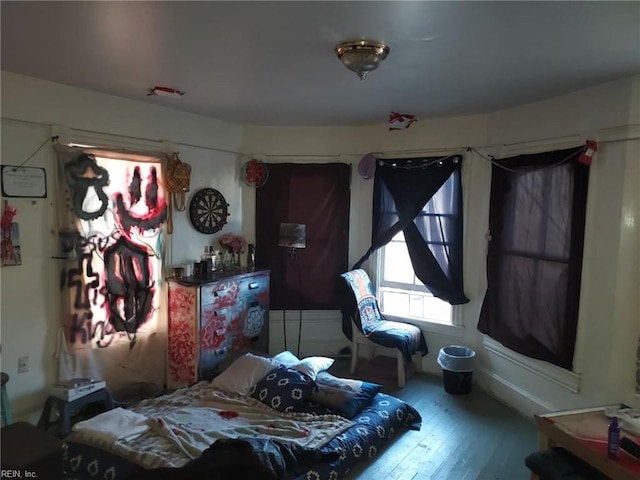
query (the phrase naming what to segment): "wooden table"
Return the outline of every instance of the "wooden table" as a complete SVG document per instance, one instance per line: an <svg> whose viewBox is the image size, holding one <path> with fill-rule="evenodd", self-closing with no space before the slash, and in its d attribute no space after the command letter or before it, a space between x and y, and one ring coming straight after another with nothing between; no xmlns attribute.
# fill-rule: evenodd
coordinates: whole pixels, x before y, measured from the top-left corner
<svg viewBox="0 0 640 480"><path fill-rule="evenodd" d="M613 480L638 480L640 476L640 461L621 450L618 459L612 459L607 456L607 445L608 427L610 420L605 414L605 406L587 409L557 412L538 416L534 416L537 425L539 446L541 450L556 446L561 446L605 474ZM640 438L621 430L621 436L628 436L640 444Z"/></svg>

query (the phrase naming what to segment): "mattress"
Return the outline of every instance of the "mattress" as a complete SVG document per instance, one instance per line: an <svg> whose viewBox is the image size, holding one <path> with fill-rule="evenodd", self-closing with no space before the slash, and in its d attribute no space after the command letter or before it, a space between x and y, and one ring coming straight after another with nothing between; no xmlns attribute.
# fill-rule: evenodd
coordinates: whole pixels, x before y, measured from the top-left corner
<svg viewBox="0 0 640 480"><path fill-rule="evenodd" d="M318 425L331 431L326 439L317 439L314 447L326 452L336 452L337 459L314 464L302 472L291 472L283 478L301 480L338 480L344 477L355 464L374 458L396 435L408 429L420 429L421 417L413 407L398 398L379 392L369 404L350 420L335 415L331 409L309 402L294 413L283 414L272 410L265 406L254 405L260 412L273 415L274 421L281 420L286 424L287 420L325 422ZM143 469L180 465L189 460L189 456L167 438L153 439L151 434L128 440L125 448L114 448L106 443L73 432L67 439L68 449L66 464L66 479L73 480L101 479L108 480L135 480ZM193 400L208 394L209 388L205 383L201 383L166 396L144 402L131 408L134 412L150 415L168 413L178 403L193 404ZM235 400L251 404L240 397L234 397Z"/></svg>

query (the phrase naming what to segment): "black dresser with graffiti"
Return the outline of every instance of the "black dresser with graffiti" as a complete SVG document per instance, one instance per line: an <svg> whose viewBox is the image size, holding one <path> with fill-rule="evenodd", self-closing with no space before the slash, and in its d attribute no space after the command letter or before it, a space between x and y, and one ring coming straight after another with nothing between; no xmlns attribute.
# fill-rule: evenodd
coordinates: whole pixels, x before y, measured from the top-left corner
<svg viewBox="0 0 640 480"><path fill-rule="evenodd" d="M168 348L168 388L173 389L188 386L199 380L212 379L218 366L232 352L243 349L250 349L268 353L269 345L269 294L270 270L245 271L215 273L211 275L168 279L169 293Z"/></svg>

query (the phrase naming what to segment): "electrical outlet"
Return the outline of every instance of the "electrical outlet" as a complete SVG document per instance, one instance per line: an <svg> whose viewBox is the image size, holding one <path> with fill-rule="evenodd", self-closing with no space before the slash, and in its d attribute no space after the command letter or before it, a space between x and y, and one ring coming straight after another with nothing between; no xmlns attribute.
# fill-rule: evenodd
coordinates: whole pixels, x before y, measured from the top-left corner
<svg viewBox="0 0 640 480"><path fill-rule="evenodd" d="M25 373L29 371L29 363L30 357L28 356L18 357L18 373Z"/></svg>

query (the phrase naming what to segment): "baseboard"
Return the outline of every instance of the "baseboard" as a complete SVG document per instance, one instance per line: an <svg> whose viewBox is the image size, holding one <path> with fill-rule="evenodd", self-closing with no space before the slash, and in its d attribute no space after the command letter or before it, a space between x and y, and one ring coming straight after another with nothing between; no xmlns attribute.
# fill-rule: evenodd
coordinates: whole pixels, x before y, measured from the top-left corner
<svg viewBox="0 0 640 480"><path fill-rule="evenodd" d="M438 365L436 360L428 357L422 357L422 372L440 376L442 376L442 368Z"/></svg>
<svg viewBox="0 0 640 480"><path fill-rule="evenodd" d="M474 381L478 386L501 402L514 409L526 417L531 418L536 414L547 413L554 410L553 406L544 401L498 375L485 369L481 368L474 371Z"/></svg>
<svg viewBox="0 0 640 480"><path fill-rule="evenodd" d="M506 361L528 371L573 393L579 393L581 388L581 375L549 363L533 359L517 353L505 347L498 342L487 336L483 337L483 345L487 351L502 361Z"/></svg>

